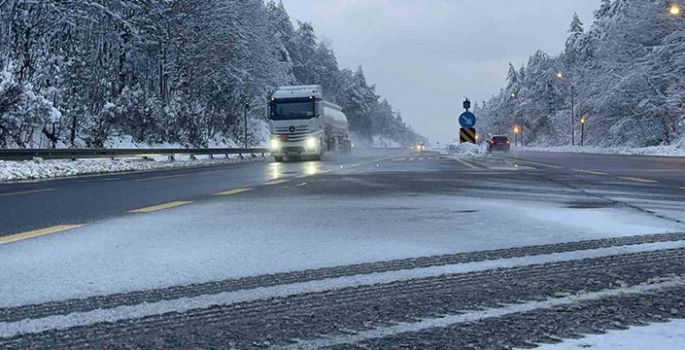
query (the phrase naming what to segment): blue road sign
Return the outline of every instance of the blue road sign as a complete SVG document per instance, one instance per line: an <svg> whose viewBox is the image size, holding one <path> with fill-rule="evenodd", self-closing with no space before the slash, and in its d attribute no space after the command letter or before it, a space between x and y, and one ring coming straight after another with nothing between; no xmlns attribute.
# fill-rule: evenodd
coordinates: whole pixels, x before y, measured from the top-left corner
<svg viewBox="0 0 685 350"><path fill-rule="evenodd" d="M459 118L459 122L461 127L464 128L471 128L475 126L477 121L476 117L473 113L469 112L464 112L466 113L461 114Z"/></svg>

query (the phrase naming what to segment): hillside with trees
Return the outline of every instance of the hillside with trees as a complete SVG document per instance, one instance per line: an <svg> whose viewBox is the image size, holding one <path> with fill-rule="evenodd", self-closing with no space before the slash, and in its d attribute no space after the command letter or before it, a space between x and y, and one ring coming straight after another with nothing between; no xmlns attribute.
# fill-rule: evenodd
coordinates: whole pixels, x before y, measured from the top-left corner
<svg viewBox="0 0 685 350"><path fill-rule="evenodd" d="M510 64L506 87L488 100L479 104L476 111L484 122L486 131L493 134L509 134L516 124L524 128L525 143L539 145L566 145L571 143L572 120L576 143L580 138L580 121L584 116L586 123L586 143L601 146L628 146L632 147L680 144L684 143L685 111L685 18L680 14L673 14L669 10L672 3L662 0L602 0L589 28L574 14L564 51L555 57L540 51L531 56L525 67L517 68ZM576 114L571 116L572 104Z"/></svg>
<svg viewBox="0 0 685 350"><path fill-rule="evenodd" d="M73 147L103 147L116 138L128 137L137 143L168 144L202 147L235 141L241 144L244 127L242 115L247 112L250 118L248 146L262 144L265 105L268 97L278 86L296 84L322 84L328 99L343 106L357 139L368 140L378 136L404 144L419 138L389 103L377 94L374 85L368 83L361 67L355 70L340 69L332 49L318 39L310 23L293 24L283 4L258 0L95 0L63 1L0 0L0 148Z"/></svg>

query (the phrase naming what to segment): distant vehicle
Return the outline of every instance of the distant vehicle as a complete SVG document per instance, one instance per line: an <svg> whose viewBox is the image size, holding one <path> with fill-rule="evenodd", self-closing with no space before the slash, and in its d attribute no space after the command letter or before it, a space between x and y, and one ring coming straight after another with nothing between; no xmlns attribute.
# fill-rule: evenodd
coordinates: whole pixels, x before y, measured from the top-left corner
<svg viewBox="0 0 685 350"><path fill-rule="evenodd" d="M488 143L488 152L499 151L509 152L511 147L511 143L507 136L493 136Z"/></svg>
<svg viewBox="0 0 685 350"><path fill-rule="evenodd" d="M310 85L306 86L291 86L279 87L272 96L268 107L271 133L270 150L276 162L282 162L285 157L298 159L309 158L319 161L327 151L346 153L351 152L352 144L349 135L349 126L348 121L340 106L323 100L323 94L321 85Z"/></svg>
<svg viewBox="0 0 685 350"><path fill-rule="evenodd" d="M416 146L416 150L419 152L425 151L426 148L425 143L426 142L418 142Z"/></svg>

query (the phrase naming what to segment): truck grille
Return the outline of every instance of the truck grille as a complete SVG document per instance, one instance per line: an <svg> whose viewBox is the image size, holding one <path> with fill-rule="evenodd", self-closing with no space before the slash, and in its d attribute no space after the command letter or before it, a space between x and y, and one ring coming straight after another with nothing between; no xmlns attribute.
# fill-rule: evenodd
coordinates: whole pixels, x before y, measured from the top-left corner
<svg viewBox="0 0 685 350"><path fill-rule="evenodd" d="M292 134L289 127L282 127L276 128L276 135L288 135L288 141L297 142L305 140L310 130L309 126L295 126L295 130Z"/></svg>
<svg viewBox="0 0 685 350"><path fill-rule="evenodd" d="M297 154L305 153L306 151L304 147L283 147L281 150L281 152L286 154L293 153L299 153Z"/></svg>

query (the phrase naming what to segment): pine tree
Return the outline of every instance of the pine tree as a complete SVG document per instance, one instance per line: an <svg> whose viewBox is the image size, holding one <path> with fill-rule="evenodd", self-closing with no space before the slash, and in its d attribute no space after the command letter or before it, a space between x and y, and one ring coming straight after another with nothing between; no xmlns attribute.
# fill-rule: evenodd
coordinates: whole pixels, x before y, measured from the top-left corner
<svg viewBox="0 0 685 350"><path fill-rule="evenodd" d="M612 5L611 0L601 0L601 4L599 9L594 12L594 16L596 20L600 20L608 16L611 10Z"/></svg>

